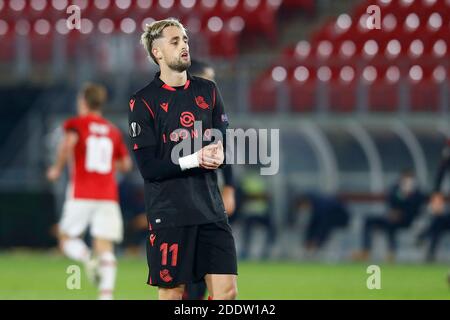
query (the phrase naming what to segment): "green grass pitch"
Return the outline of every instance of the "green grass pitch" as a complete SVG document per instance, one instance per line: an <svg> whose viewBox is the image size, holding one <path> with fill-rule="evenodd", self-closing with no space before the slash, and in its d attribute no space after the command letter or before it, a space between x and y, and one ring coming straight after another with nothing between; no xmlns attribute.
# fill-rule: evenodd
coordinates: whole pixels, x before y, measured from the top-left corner
<svg viewBox="0 0 450 320"><path fill-rule="evenodd" d="M262 299L266 300L281 299L450 299L450 291L447 281L449 266L436 264L429 265L381 264L381 290L367 290L366 281L370 275L365 272L369 264L329 264L290 262L240 262L238 283L239 291L238 299ZM96 299L96 290L83 275L81 279L81 289L72 290L66 289L67 267L73 263L67 259L55 254L22 252L10 253L0 253L0 299ZM157 289L145 284L147 270L145 258L119 258L116 299L156 299Z"/></svg>

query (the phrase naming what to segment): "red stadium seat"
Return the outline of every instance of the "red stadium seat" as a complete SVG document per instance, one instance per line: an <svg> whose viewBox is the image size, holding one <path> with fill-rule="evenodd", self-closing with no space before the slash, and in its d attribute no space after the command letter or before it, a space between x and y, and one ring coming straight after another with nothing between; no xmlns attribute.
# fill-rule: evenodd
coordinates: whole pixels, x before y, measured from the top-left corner
<svg viewBox="0 0 450 320"><path fill-rule="evenodd" d="M357 5L350 15L342 14L335 19L329 19L311 35L311 42L304 40L283 50L276 63L291 63L305 66L312 76L317 73L317 65L323 65L324 74L332 74L327 84L330 106L334 111L352 111L356 105L358 82L362 78L362 87L368 91L368 109L374 111L397 111L401 101L399 95L401 83L406 83L410 88L410 110L415 111L438 111L440 104L440 86L434 75L442 82L442 77L448 75L442 68L435 72L436 66L447 66L450 55L450 1L438 0L400 0L384 1L368 0ZM299 82L291 74L290 79L292 109L302 111L316 105L317 84L312 77ZM368 5L380 5L382 13L382 30L369 30L366 24ZM350 67L361 72L350 81L342 82L341 71L347 76L351 75ZM417 80L411 79L410 72Z"/></svg>
<svg viewBox="0 0 450 320"><path fill-rule="evenodd" d="M29 1L21 0L5 0L4 3L4 7L0 16L3 19L9 22L13 22L28 16L30 15L30 5Z"/></svg>
<svg viewBox="0 0 450 320"><path fill-rule="evenodd" d="M52 24L48 20L44 19L39 19L32 22L30 32L28 37L30 41L31 53L32 61L40 63L50 63L52 59L53 53L53 41L54 29Z"/></svg>
<svg viewBox="0 0 450 320"><path fill-rule="evenodd" d="M314 9L315 3L315 1L313 0L284 0L282 4L284 7L291 8L302 8L302 9L310 11Z"/></svg>
<svg viewBox="0 0 450 320"><path fill-rule="evenodd" d="M376 66L377 74L376 79L370 83L364 82L364 85L367 86L368 94L368 107L369 111L388 112L396 111L399 105L399 97L398 95L400 87L401 76L401 69L394 65L390 65L386 62L383 64L379 64Z"/></svg>
<svg viewBox="0 0 450 320"><path fill-rule="evenodd" d="M15 24L8 22L4 20L0 20L0 40L2 48L0 51L0 61L11 62L14 58L16 50L15 41L16 37L15 30Z"/></svg>
<svg viewBox="0 0 450 320"><path fill-rule="evenodd" d="M330 111L343 112L350 112L356 110L356 101L357 93L356 95L357 83L357 71L355 66L350 65L346 65L342 67L331 67L332 77L330 82L328 91L330 107Z"/></svg>
<svg viewBox="0 0 450 320"><path fill-rule="evenodd" d="M218 17L211 17L202 28L202 32L208 40L209 46L209 54L214 56L229 57L235 57L238 52L238 36L241 31L231 29L229 21L224 21Z"/></svg>
<svg viewBox="0 0 450 320"><path fill-rule="evenodd" d="M272 112L276 110L277 100L277 86L280 84L272 78L272 68L264 74L255 81L251 89L250 95L251 105L251 111L258 112Z"/></svg>
<svg viewBox="0 0 450 320"><path fill-rule="evenodd" d="M408 78L410 97L410 107L412 111L431 112L435 112L439 110L440 96L440 90L433 76L434 66L431 66L424 63L412 65L412 62L409 66Z"/></svg>
<svg viewBox="0 0 450 320"><path fill-rule="evenodd" d="M209 0L126 0L119 1L111 0L72 0L67 2L61 1L33 0L2 0L3 6L0 10L0 15L6 22L14 22L20 19L35 21L42 19L48 20L53 26L63 19L67 19L66 6L72 4L81 6L83 19L87 19L93 24L95 31L103 33L99 29L110 30L110 21L114 23L113 32L124 32L122 25L125 21L132 21L136 26L131 29L141 30L143 25L152 19L157 20L170 16L178 18L184 22L188 21L192 22L194 32L204 31L211 42L209 52L213 55L223 56L231 58L237 55L239 39L243 33L260 34L272 41L276 41L277 13L284 0L231 0L227 1ZM224 25L223 30L212 31L207 27L209 20L214 17L220 18ZM313 6L313 0L299 0L300 7L304 8ZM225 43L227 46L217 46L217 43ZM202 28L198 28L199 23L194 22L199 20Z"/></svg>
<svg viewBox="0 0 450 320"><path fill-rule="evenodd" d="M291 70L289 79L290 99L292 111L301 112L310 112L315 110L317 98L317 72L316 68L312 65L307 63L298 65Z"/></svg>

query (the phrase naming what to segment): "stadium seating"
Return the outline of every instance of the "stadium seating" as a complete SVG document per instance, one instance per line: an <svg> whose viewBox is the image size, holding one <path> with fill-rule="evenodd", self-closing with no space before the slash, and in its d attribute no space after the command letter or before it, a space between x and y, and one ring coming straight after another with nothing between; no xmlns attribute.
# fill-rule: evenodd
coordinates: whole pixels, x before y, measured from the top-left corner
<svg viewBox="0 0 450 320"><path fill-rule="evenodd" d="M395 111L402 107L408 108L412 111L437 112L442 105L440 92L441 84L448 85L448 70L450 54L450 0L369 0L358 4L350 14L344 14L324 22L321 27L312 34L309 41L301 40L296 45L285 48L270 70L288 65L295 70L308 70L298 73L305 80L299 81L294 77L287 77L286 84L291 92L291 103L293 111L302 111L311 110L311 104L317 95L327 95L328 106L332 111L343 112L355 110L357 100L370 111ZM260 98L271 95L272 99L277 96L273 86L263 85L270 82L270 73L265 72L253 82L253 88L261 88L258 94L253 93L251 98L253 110L269 111L277 109L277 100L269 107L271 100ZM374 4L381 7L381 30L368 28L367 24L368 18L367 7ZM366 105L363 100L358 100L358 91L362 97L366 96ZM316 102L313 107L320 107Z"/></svg>
<svg viewBox="0 0 450 320"><path fill-rule="evenodd" d="M34 59L41 62L48 61L52 56L39 45L45 36L45 50L52 50L52 36L57 32L64 35L68 33L62 22L70 15L66 13L66 8L72 4L79 6L82 11L81 33L85 34L122 33L133 34L141 31L145 24L155 20L166 18L170 16L179 18L187 26L191 33L199 33L206 34L209 49L207 53L211 55L232 58L238 54L238 39L242 33L261 34L271 39L275 38L277 28L276 17L283 0L132 0L26 0L0 0L0 39L7 41L6 47L14 46L15 38L2 33L2 28L7 23L11 30L16 30L16 23L29 23L28 29L22 30L25 35L30 36L31 50ZM285 1L289 7L313 8L313 0L300 0L298 1ZM6 60L7 53L1 53L2 62ZM77 37L70 37L69 41L77 41ZM40 34L49 29L48 33ZM217 43L226 44L217 46Z"/></svg>
<svg viewBox="0 0 450 320"><path fill-rule="evenodd" d="M0 60L5 61L12 61L14 58L16 49L14 44L15 44L14 40L15 36L14 27L12 23L5 21L0 21L0 40L2 44L2 48L0 51Z"/></svg>

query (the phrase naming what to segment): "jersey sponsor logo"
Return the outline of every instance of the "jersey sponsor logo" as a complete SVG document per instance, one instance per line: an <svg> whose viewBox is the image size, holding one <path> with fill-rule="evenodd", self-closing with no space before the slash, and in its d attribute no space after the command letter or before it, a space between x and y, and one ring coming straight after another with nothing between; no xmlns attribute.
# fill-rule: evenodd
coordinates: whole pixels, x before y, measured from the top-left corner
<svg viewBox="0 0 450 320"><path fill-rule="evenodd" d="M209 107L209 106L206 102L203 96L197 96L195 99L196 104L202 109L208 109Z"/></svg>
<svg viewBox="0 0 450 320"><path fill-rule="evenodd" d="M176 142L189 138L189 136L193 139L199 138L198 137L198 130L195 129L190 131L190 132L186 129L179 129L175 131L171 133L170 133L169 137L172 142ZM164 142L165 144L165 139Z"/></svg>
<svg viewBox="0 0 450 320"><path fill-rule="evenodd" d="M167 283L172 281L173 279L168 269L164 269L160 271L160 277L163 281Z"/></svg>
<svg viewBox="0 0 450 320"><path fill-rule="evenodd" d="M134 138L140 135L142 130L140 126L137 122L133 122L130 124L129 133L130 137Z"/></svg>
<svg viewBox="0 0 450 320"><path fill-rule="evenodd" d="M165 103L161 103L160 106L165 112L168 112L168 108L169 106L167 102Z"/></svg>
<svg viewBox="0 0 450 320"><path fill-rule="evenodd" d="M191 127L194 125L195 119L194 115L190 112L184 112L181 114L180 121L181 125L185 127Z"/></svg>
<svg viewBox="0 0 450 320"><path fill-rule="evenodd" d="M206 129L204 132L204 137L206 140L210 140L212 135L212 133L211 129Z"/></svg>
<svg viewBox="0 0 450 320"><path fill-rule="evenodd" d="M194 128L186 129L188 128L180 128L173 131L169 134L168 134L170 141L174 142L178 142L181 140L190 139L188 138L194 139L198 139L203 137L206 141L210 141L212 136L212 130L209 128L203 131L202 130L202 126L197 127L197 123L200 123L195 121L194 122ZM166 137L164 133L163 136L163 143L166 143Z"/></svg>
<svg viewBox="0 0 450 320"><path fill-rule="evenodd" d="M135 103L135 99L131 99L129 102L130 109L133 113Z"/></svg>

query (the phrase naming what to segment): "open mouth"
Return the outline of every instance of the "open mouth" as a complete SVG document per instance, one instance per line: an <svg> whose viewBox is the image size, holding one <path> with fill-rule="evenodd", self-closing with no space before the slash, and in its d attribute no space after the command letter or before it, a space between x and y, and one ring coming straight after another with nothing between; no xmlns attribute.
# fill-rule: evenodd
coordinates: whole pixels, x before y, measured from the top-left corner
<svg viewBox="0 0 450 320"><path fill-rule="evenodd" d="M184 58L188 58L189 54L186 52L185 52L181 54L181 57Z"/></svg>

